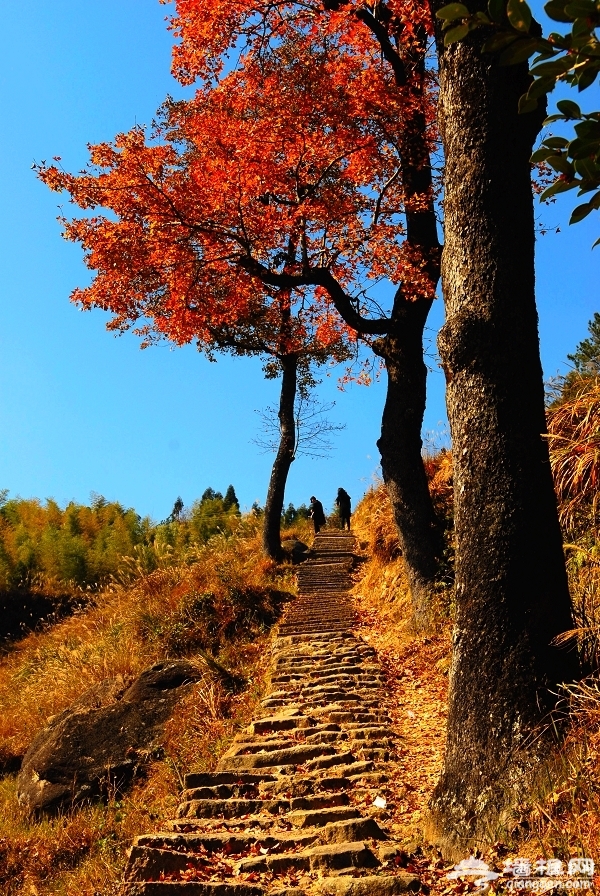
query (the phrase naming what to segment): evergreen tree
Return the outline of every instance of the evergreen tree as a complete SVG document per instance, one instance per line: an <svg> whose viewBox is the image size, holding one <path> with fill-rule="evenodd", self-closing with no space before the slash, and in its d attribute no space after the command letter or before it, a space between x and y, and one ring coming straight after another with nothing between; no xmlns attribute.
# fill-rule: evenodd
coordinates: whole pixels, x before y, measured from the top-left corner
<svg viewBox="0 0 600 896"><path fill-rule="evenodd" d="M227 489L223 500L224 508L228 510L233 507L239 512L239 502L236 495L234 487L231 483Z"/></svg>
<svg viewBox="0 0 600 896"><path fill-rule="evenodd" d="M591 337L581 341L572 355L567 355L568 359L574 364L575 369L580 375L587 376L596 376L600 375L600 313L595 312L593 319L588 322L588 331Z"/></svg>
<svg viewBox="0 0 600 896"><path fill-rule="evenodd" d="M179 495L174 504L172 512L170 517L172 521L179 520L184 506L182 499Z"/></svg>

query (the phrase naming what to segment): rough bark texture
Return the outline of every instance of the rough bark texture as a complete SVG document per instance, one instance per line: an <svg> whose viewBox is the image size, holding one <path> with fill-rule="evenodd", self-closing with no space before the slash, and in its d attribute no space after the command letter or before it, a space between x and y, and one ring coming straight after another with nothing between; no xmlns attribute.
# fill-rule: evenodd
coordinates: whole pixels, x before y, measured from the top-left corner
<svg viewBox="0 0 600 896"><path fill-rule="evenodd" d="M277 560L282 559L283 553L281 545L281 517L283 509L286 483L289 471L294 458L296 438L295 431L294 405L296 394L298 360L296 354L288 354L280 359L282 370L280 401L278 415L280 426L280 442L272 469L265 506L263 530L263 548L268 557Z"/></svg>
<svg viewBox="0 0 600 896"><path fill-rule="evenodd" d="M557 634L571 627L571 608L546 442L543 391L534 289L534 222L529 157L543 114L517 115L517 101L528 85L527 66L501 67L480 52L474 36L440 52L440 121L446 159L445 226L442 279L447 318L438 342L447 381L447 403L453 444L456 552L456 620L450 690L449 727L444 769L432 802L434 821L447 844L472 850L478 841L491 836L544 740L535 747L527 739L554 705L553 688L578 674L575 656L550 644Z"/></svg>

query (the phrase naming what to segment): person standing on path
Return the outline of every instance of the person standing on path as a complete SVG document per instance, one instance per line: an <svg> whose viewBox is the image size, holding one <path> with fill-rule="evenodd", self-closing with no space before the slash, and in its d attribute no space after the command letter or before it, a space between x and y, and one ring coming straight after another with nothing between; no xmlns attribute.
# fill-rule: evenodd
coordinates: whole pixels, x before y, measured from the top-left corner
<svg viewBox="0 0 600 896"><path fill-rule="evenodd" d="M351 499L348 493L343 488L339 488L335 502L339 511L340 523L340 527L343 531L346 527L350 532L351 504Z"/></svg>
<svg viewBox="0 0 600 896"><path fill-rule="evenodd" d="M321 527L325 525L326 520L322 504L315 496L310 496L310 516L313 521L315 535L319 532Z"/></svg>

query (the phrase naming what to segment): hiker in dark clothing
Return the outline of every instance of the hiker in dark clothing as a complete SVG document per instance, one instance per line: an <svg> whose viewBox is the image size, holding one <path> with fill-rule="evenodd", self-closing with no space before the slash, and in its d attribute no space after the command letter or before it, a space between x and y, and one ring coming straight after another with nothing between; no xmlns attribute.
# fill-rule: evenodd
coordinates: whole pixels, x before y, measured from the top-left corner
<svg viewBox="0 0 600 896"><path fill-rule="evenodd" d="M335 502L338 508L340 520L340 527L342 530L346 528L350 531L351 505L351 499L348 493L343 488L339 488Z"/></svg>
<svg viewBox="0 0 600 896"><path fill-rule="evenodd" d="M325 525L326 520L322 504L315 496L311 496L310 501L310 516L313 521L315 535L319 532L321 527Z"/></svg>

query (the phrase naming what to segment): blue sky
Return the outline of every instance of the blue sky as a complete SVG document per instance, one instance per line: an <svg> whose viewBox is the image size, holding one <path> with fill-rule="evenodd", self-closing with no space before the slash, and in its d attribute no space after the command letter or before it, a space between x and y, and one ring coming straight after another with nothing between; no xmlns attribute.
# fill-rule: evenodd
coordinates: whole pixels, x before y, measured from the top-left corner
<svg viewBox="0 0 600 896"><path fill-rule="evenodd" d="M277 403L276 384L264 381L259 361L223 358L211 365L192 348L170 350L167 345L140 351L135 337L108 334L102 312L82 313L67 301L72 289L89 281L78 247L63 242L56 218L60 199L37 181L30 165L59 154L66 169L79 170L87 159L86 144L106 140L136 124L148 123L166 94L182 95L169 73L171 40L164 21L169 8L153 0L33 0L4 8L0 58L4 135L0 150L0 485L13 495L88 502L91 490L158 519L165 518L179 494L188 505L209 485L223 492L231 481L244 507L265 499L271 460L252 443L261 423L254 411ZM538 241L538 294L542 355L546 376L563 369L566 356L586 334L586 323L600 307L598 300L598 250L589 250L600 231L598 215L571 229L567 225L571 193L557 205L539 208L540 226L560 227L560 234L549 233ZM334 370L318 390L323 401L337 401L330 418L347 427L336 439L337 449L325 460L297 459L290 474L287 498L297 505L316 493L328 507L341 484L356 498L369 486L378 468L377 439L385 383L339 391ZM433 357L425 431L444 429L443 378ZM431 317L431 354L443 311L439 300ZM598 96L587 90L582 107L597 108Z"/></svg>

